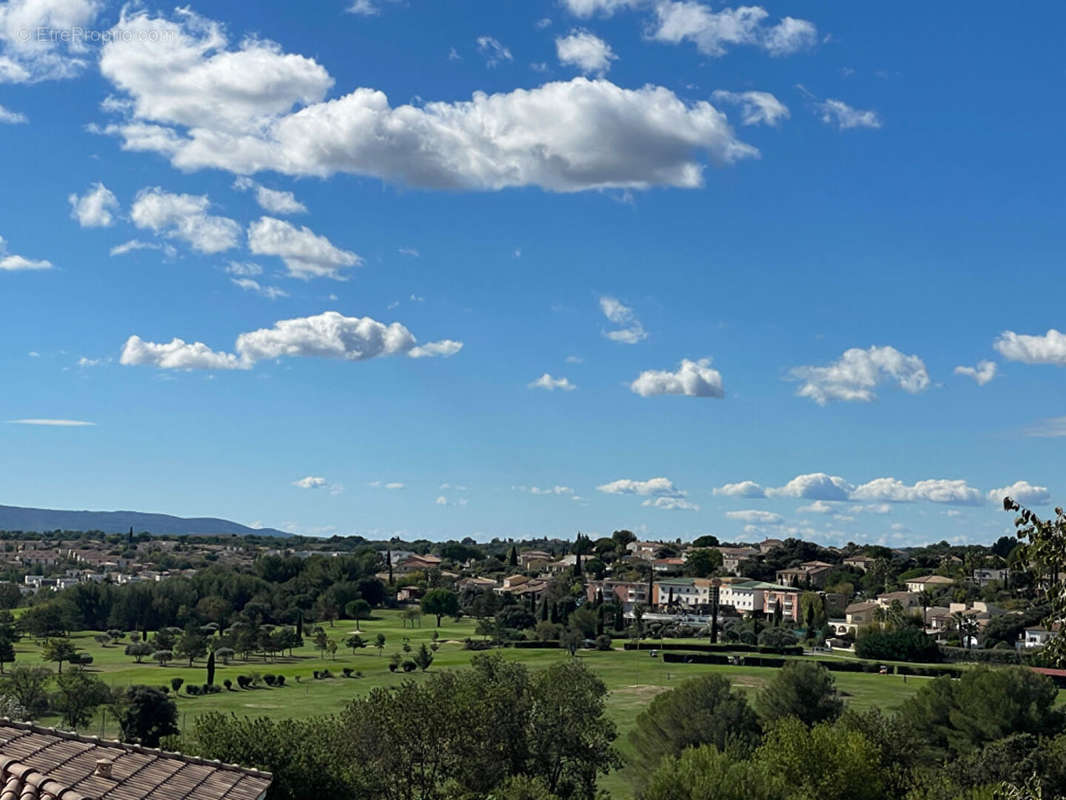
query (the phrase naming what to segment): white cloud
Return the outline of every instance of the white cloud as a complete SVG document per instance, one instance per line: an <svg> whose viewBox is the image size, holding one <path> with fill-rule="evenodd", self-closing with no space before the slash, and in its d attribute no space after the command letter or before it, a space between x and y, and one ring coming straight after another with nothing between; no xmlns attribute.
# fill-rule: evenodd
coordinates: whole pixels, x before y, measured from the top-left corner
<svg viewBox="0 0 1066 800"><path fill-rule="evenodd" d="M562 485L555 485L555 486L544 488L533 486L518 486L514 488L520 491L539 496L547 496L551 495L560 496L571 496L575 494L575 490L570 487Z"/></svg>
<svg viewBox="0 0 1066 800"><path fill-rule="evenodd" d="M620 479L597 487L598 491L609 494L632 494L644 496L655 496L679 498L684 497L686 493L676 488L670 480L664 477L657 477L644 481L625 479Z"/></svg>
<svg viewBox="0 0 1066 800"><path fill-rule="evenodd" d="M368 485L375 488L383 488L387 490L401 490L406 488L406 484L402 482L391 482L373 481Z"/></svg>
<svg viewBox="0 0 1066 800"><path fill-rule="evenodd" d="M1025 435L1029 437L1042 438L1053 438L1066 437L1066 416L1063 417L1051 418L1040 421L1039 423L1026 429Z"/></svg>
<svg viewBox="0 0 1066 800"><path fill-rule="evenodd" d="M381 13L380 9L373 4L372 0L354 0L353 4L347 9L348 13L365 16L375 16Z"/></svg>
<svg viewBox="0 0 1066 800"><path fill-rule="evenodd" d="M739 497L752 498L766 498L766 493L763 487L754 481L748 480L732 483L728 483L720 487L713 489L713 494L717 496Z"/></svg>
<svg viewBox="0 0 1066 800"><path fill-rule="evenodd" d="M558 60L564 65L574 66L587 75L591 74L602 75L609 71L611 64L617 57L608 43L588 31L575 29L565 36L558 37L555 41Z"/></svg>
<svg viewBox="0 0 1066 800"><path fill-rule="evenodd" d="M1066 335L1055 329L1049 329L1045 335L1032 335L1018 334L1012 331L1004 331L994 344L995 349L1008 360L1029 364L1049 364L1059 366L1066 366Z"/></svg>
<svg viewBox="0 0 1066 800"><path fill-rule="evenodd" d="M681 510L700 511L700 506L684 499L671 497L658 497L647 499L640 504L644 507L649 507L664 510Z"/></svg>
<svg viewBox="0 0 1066 800"><path fill-rule="evenodd" d="M823 101L815 104L822 122L831 125L835 125L841 130L861 128L879 129L882 125L881 119L875 111L855 109L842 101L835 99L828 98Z"/></svg>
<svg viewBox="0 0 1066 800"><path fill-rule="evenodd" d="M416 258L420 257L420 253L418 249L406 247L408 248L399 248L397 252L402 255L405 255L411 257Z"/></svg>
<svg viewBox="0 0 1066 800"><path fill-rule="evenodd" d="M881 501L894 503L923 501L959 505L979 505L984 501L980 491L968 485L965 480L937 479L921 480L909 486L894 478L885 477L876 479L855 488L851 495L851 499L861 501Z"/></svg>
<svg viewBox="0 0 1066 800"><path fill-rule="evenodd" d="M725 516L730 519L739 520L748 523L767 525L776 525L782 523L783 519L781 515L776 513L760 510L742 510L725 512Z"/></svg>
<svg viewBox="0 0 1066 800"><path fill-rule="evenodd" d="M297 227L286 221L268 217L262 217L248 227L248 243L250 251L259 255L271 255L280 257L286 265L290 276L307 280L316 277L326 277L338 280L346 280L341 270L347 267L363 265L363 259L356 254L336 247L326 237L317 235L305 226Z"/></svg>
<svg viewBox="0 0 1066 800"><path fill-rule="evenodd" d="M8 253L6 242L2 236L0 236L0 272L7 271L21 271L44 270L50 269L53 267L52 263L46 260L35 260L26 258L20 255L12 254Z"/></svg>
<svg viewBox="0 0 1066 800"><path fill-rule="evenodd" d="M330 311L314 316L278 321L273 327L240 334L236 342L236 354L214 351L203 343L189 343L177 338L166 344L146 342L136 335L130 337L124 348L120 362L125 365L148 365L171 369L248 369L258 361L286 357L311 357L334 358L349 361L360 361L378 357L401 355L416 358L453 355L463 347L461 342L446 340L419 345L411 332L400 323L385 324L369 318L346 317L336 312Z"/></svg>
<svg viewBox="0 0 1066 800"><path fill-rule="evenodd" d="M256 277L263 274L263 268L258 264L251 262L240 262L231 260L225 268L225 272L231 275L242 277Z"/></svg>
<svg viewBox="0 0 1066 800"><path fill-rule="evenodd" d="M816 499L813 503L797 508L797 513L812 513L827 514L835 511L836 507L825 501Z"/></svg>
<svg viewBox="0 0 1066 800"><path fill-rule="evenodd" d="M542 376L528 384L528 388L538 388L553 391L557 389L564 391L571 391L578 388L565 377L559 378L554 378L548 373L544 373Z"/></svg>
<svg viewBox="0 0 1066 800"><path fill-rule="evenodd" d="M998 367L996 363L988 360L981 360L975 367L965 366L956 366L953 373L968 376L974 379L979 386L983 386L989 382L996 376Z"/></svg>
<svg viewBox="0 0 1066 800"><path fill-rule="evenodd" d="M243 191L254 191L257 204L265 210L277 214L298 214L307 213L308 209L296 199L294 194L290 191L281 191L268 188L245 176L239 176L234 183L234 188Z"/></svg>
<svg viewBox="0 0 1066 800"><path fill-rule="evenodd" d="M90 227L110 227L114 221L113 213L119 209L119 203L115 195L101 182L95 182L83 196L72 194L67 197L72 209L71 215L83 228Z"/></svg>
<svg viewBox="0 0 1066 800"><path fill-rule="evenodd" d="M634 344L646 339L648 335L632 309L613 297L604 296L599 299L600 309L610 322L620 327L620 329L604 332L605 337L613 341L629 344Z"/></svg>
<svg viewBox="0 0 1066 800"><path fill-rule="evenodd" d="M571 355L565 358L565 363L572 364L581 364L585 361L581 356Z"/></svg>
<svg viewBox="0 0 1066 800"><path fill-rule="evenodd" d="M462 497L455 499L450 499L442 495L437 497L435 501L436 505L449 506L464 506L468 504L468 498Z"/></svg>
<svg viewBox="0 0 1066 800"><path fill-rule="evenodd" d="M232 283L242 289L272 300L289 296L287 292L277 287L259 284L259 282L251 278L231 278Z"/></svg>
<svg viewBox="0 0 1066 800"><path fill-rule="evenodd" d="M173 21L136 12L121 23L132 35L104 46L100 63L103 76L116 87L118 98L107 106L119 119L101 130L121 137L127 150L159 152L184 171L216 167L244 175L270 170L287 175L357 174L421 188L483 190L530 186L561 192L667 186L691 188L703 186L704 161L721 166L759 155L756 149L738 140L725 117L707 102L686 103L670 90L652 85L626 90L607 81L581 78L498 94L475 93L469 100L392 106L384 93L365 87L328 101L322 101L333 80L315 61L282 52L276 45L249 38L233 48L218 24L182 10Z"/></svg>
<svg viewBox="0 0 1066 800"><path fill-rule="evenodd" d="M101 0L9 0L0 4L0 83L27 83L68 78L78 75L88 63L88 49L84 34L91 25L104 4Z"/></svg>
<svg viewBox="0 0 1066 800"><path fill-rule="evenodd" d="M141 189L131 208L131 219L138 228L151 230L158 235L187 242L195 250L209 255L237 247L241 231L240 226L233 220L225 217L209 215L210 201L206 195L172 194L159 187Z"/></svg>
<svg viewBox="0 0 1066 800"><path fill-rule="evenodd" d="M495 67L502 61L513 61L513 57L509 49L496 39L490 36L480 36L477 40L478 49L486 59L487 66L491 67Z"/></svg>
<svg viewBox="0 0 1066 800"><path fill-rule="evenodd" d="M23 113L11 111L0 104L0 124L23 124L28 123L28 117Z"/></svg>
<svg viewBox="0 0 1066 800"><path fill-rule="evenodd" d="M708 357L697 361L683 359L678 370L674 372L652 370L644 371L630 385L631 391L644 397L663 395L680 395L705 398L724 398L724 391L721 373L710 367L711 361Z"/></svg>
<svg viewBox="0 0 1066 800"><path fill-rule="evenodd" d="M51 427L82 427L95 426L97 423L79 420L38 418L29 418L27 419L8 420L8 424Z"/></svg>
<svg viewBox="0 0 1066 800"><path fill-rule="evenodd" d="M790 497L814 500L837 501L847 500L853 488L846 480L838 476L832 476L825 473L810 473L796 476L785 485L778 488L770 488L766 490L768 496L779 497Z"/></svg>
<svg viewBox="0 0 1066 800"><path fill-rule="evenodd" d="M725 103L739 106L741 111L741 123L746 126L755 125L760 123L775 126L782 120L790 117L789 109L771 93L760 91L753 91L735 92L723 90L717 90L712 93L713 99L719 103Z"/></svg>
<svg viewBox="0 0 1066 800"><path fill-rule="evenodd" d="M1020 504L1030 504L1043 505L1051 502L1051 493L1047 487L1033 485L1025 481L1018 481L1014 484L990 491L988 495L990 502L999 503L1007 496L1011 497Z"/></svg>
<svg viewBox="0 0 1066 800"><path fill-rule="evenodd" d="M307 476L305 477L293 482L293 485L299 488L306 489L314 489L326 487L329 484L325 478L318 476Z"/></svg>
<svg viewBox="0 0 1066 800"><path fill-rule="evenodd" d="M177 255L176 251L170 244L160 244L147 242L140 240L134 239L112 247L108 253L113 256L125 255L135 251L146 250L163 250L167 256L172 257Z"/></svg>
<svg viewBox="0 0 1066 800"><path fill-rule="evenodd" d="M817 28L808 21L786 17L776 26L769 27L762 25L769 15L766 10L758 6L744 6L736 8L724 8L716 13L710 6L690 0L680 1L662 0L655 6L656 24L650 29L650 37L658 41L676 44L687 41L693 42L702 53L715 57L725 55L729 46L748 45L760 47L773 56L788 55L813 46L817 41Z"/></svg>
<svg viewBox="0 0 1066 800"><path fill-rule="evenodd" d="M608 16L616 11L634 8L642 4L645 0L563 0L563 4L573 15L581 17L590 17L597 14Z"/></svg>
<svg viewBox="0 0 1066 800"><path fill-rule="evenodd" d="M789 372L793 378L804 382L796 395L810 398L820 405L825 405L832 400L868 402L876 398L875 387L884 382L897 383L904 391L913 394L923 391L929 387L930 381L924 362L916 355L906 355L892 347L875 347L864 350L857 348L848 349L839 360L825 367L803 366L794 368Z"/></svg>

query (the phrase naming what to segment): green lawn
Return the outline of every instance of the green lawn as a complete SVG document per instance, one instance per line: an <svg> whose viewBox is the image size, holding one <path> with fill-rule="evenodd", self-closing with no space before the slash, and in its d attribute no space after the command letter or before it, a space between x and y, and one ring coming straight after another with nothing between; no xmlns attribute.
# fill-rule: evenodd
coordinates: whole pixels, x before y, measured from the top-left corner
<svg viewBox="0 0 1066 800"><path fill-rule="evenodd" d="M413 651L423 642L430 643L435 630L433 617L424 617L422 628L403 628L398 612L382 611L360 625L362 638L372 643L377 633L384 633L388 642L381 656L372 645L354 654L342 644L355 629L354 623L345 620L326 630L339 646L335 659L324 657L305 636L306 644L292 656L267 662L261 656L216 667L216 684L249 672L285 674L286 687L227 691L209 696L189 697L182 691L178 700L182 731L191 731L196 716L209 710L283 718L300 718L330 713L341 709L349 700L376 687L393 685L422 673L391 673L387 666L391 653L402 652L403 639L408 636ZM624 753L628 747L625 734L632 728L639 713L655 695L688 678L719 671L745 692L755 690L773 675L773 668L733 666L668 664L644 651L613 650L608 652L582 651L579 656L603 679L609 689L608 710L620 733L619 745ZM191 669L180 659L165 667L149 661L139 665L123 653L125 644L103 647L94 640L95 632L79 632L71 637L76 644L95 658L90 669L113 687L136 684L165 685L178 675L190 683L202 684L206 679L205 663L199 660ZM835 673L837 685L850 705L861 710L872 706L893 709L922 685L922 678L860 673ZM440 646L430 671L466 666L474 652L462 649L462 640L473 635L473 621L445 621L439 630ZM535 669L569 657L564 650L507 649L501 651L506 658L520 660ZM117 732L113 717L102 710L87 733L114 737ZM24 640L16 646L18 662L40 663L40 648L31 640ZM334 678L320 681L312 679L313 670L329 669L337 676L345 666L364 673L361 679ZM626 798L632 796L622 775L612 775L603 783L613 797ZM43 724L58 724L58 718L47 718Z"/></svg>

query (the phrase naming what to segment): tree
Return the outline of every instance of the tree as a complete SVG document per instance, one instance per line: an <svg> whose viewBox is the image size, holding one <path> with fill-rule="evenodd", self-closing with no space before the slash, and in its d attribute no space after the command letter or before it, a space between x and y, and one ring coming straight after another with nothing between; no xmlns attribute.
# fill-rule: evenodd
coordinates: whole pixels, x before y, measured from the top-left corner
<svg viewBox="0 0 1066 800"><path fill-rule="evenodd" d="M836 694L834 677L824 666L813 662L791 661L781 668L756 696L755 706L764 724L789 717L795 717L808 726L839 717L843 709L843 702Z"/></svg>
<svg viewBox="0 0 1066 800"><path fill-rule="evenodd" d="M722 556L719 551L706 548L698 548L690 551L685 562L685 570L687 574L699 578L706 578L722 565Z"/></svg>
<svg viewBox="0 0 1066 800"><path fill-rule="evenodd" d="M188 666L192 668L194 659L201 658L207 654L207 642L205 637L197 628L190 626L181 636L175 644L174 652L178 655L188 659Z"/></svg>
<svg viewBox="0 0 1066 800"><path fill-rule="evenodd" d="M5 692L15 698L21 707L25 709L28 719L34 719L44 714L48 707L47 686L52 677L51 671L43 667L19 664L10 671L4 685Z"/></svg>
<svg viewBox="0 0 1066 800"><path fill-rule="evenodd" d="M206 668L206 681L209 686L214 685L216 655L215 651L211 651L208 657Z"/></svg>
<svg viewBox="0 0 1066 800"><path fill-rule="evenodd" d="M433 661L433 654L423 641L413 659L418 667L424 672L429 668Z"/></svg>
<svg viewBox="0 0 1066 800"><path fill-rule="evenodd" d="M42 659L51 662L56 662L58 665L58 671L61 675L63 662L73 662L79 658L79 651L69 639L49 639L42 649Z"/></svg>
<svg viewBox="0 0 1066 800"><path fill-rule="evenodd" d="M577 651L582 644L585 638L581 631L571 626L567 626L560 635L560 645L566 649L572 657L575 656Z"/></svg>
<svg viewBox="0 0 1066 800"><path fill-rule="evenodd" d="M348 616L356 621L356 628L359 629L358 621L369 619L371 612L371 605L365 599L356 599L346 604L345 608L345 612Z"/></svg>
<svg viewBox="0 0 1066 800"><path fill-rule="evenodd" d="M379 653L379 657L382 655L384 647L386 646L386 636L382 633L378 633L375 638L374 646L378 649Z"/></svg>
<svg viewBox="0 0 1066 800"><path fill-rule="evenodd" d="M732 753L724 753L712 744L687 749L677 757L671 756L664 759L653 772L645 776L646 783L638 796L643 800L755 800L784 800L790 796L784 781L773 768L768 769L760 762L743 760Z"/></svg>
<svg viewBox="0 0 1066 800"><path fill-rule="evenodd" d="M111 695L107 685L98 678L89 674L81 667L75 666L65 674L60 674L56 680L58 691L58 707L61 712L64 723L75 730L88 724L92 720L96 707L107 701Z"/></svg>
<svg viewBox="0 0 1066 800"><path fill-rule="evenodd" d="M512 545L508 555L508 566L514 568L518 567L518 557L516 545Z"/></svg>
<svg viewBox="0 0 1066 800"><path fill-rule="evenodd" d="M148 686L136 685L128 688L121 695L114 709L118 722L122 741L129 743L138 743L147 747L159 748L161 737L176 735L181 733L177 725L178 711L175 702L160 690Z"/></svg>
<svg viewBox="0 0 1066 800"><path fill-rule="evenodd" d="M421 602L421 608L424 613L431 614L436 617L436 626L440 627L442 617L446 615L453 616L459 613L459 606L458 597L455 592L445 589L433 589L426 593Z"/></svg>
<svg viewBox="0 0 1066 800"><path fill-rule="evenodd" d="M777 627L781 626L783 619L783 613L781 601L779 599L775 601L773 609L773 626Z"/></svg>
<svg viewBox="0 0 1066 800"><path fill-rule="evenodd" d="M709 744L723 751L729 748L741 754L750 754L759 742L761 725L742 691L733 689L728 678L718 674L709 674L684 681L672 690L659 694L637 718L635 726L629 736L637 775L648 777L663 758L678 756L688 748Z"/></svg>
<svg viewBox="0 0 1066 800"><path fill-rule="evenodd" d="M331 660L335 660L335 655L338 648L337 642L333 639L329 639L327 643L327 648L326 648L330 655Z"/></svg>
<svg viewBox="0 0 1066 800"><path fill-rule="evenodd" d="M159 662L160 666L165 667L170 660L172 660L174 655L172 651L168 650L157 650L152 653L152 658Z"/></svg>
<svg viewBox="0 0 1066 800"><path fill-rule="evenodd" d="M8 637L0 637L0 675L4 674L4 663L14 663L16 656L13 642Z"/></svg>
<svg viewBox="0 0 1066 800"><path fill-rule="evenodd" d="M345 645L352 650L353 655L355 654L357 649L364 648L367 646L367 642L358 634L353 634L345 640Z"/></svg>

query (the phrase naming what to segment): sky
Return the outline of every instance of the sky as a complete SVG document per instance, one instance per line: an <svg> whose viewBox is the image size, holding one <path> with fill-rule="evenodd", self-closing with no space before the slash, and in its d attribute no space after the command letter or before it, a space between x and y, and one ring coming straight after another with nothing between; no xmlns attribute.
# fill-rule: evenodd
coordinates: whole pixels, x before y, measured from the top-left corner
<svg viewBox="0 0 1066 800"><path fill-rule="evenodd" d="M653 539L800 537L826 543L990 542L1011 528L999 501L1006 492L1046 515L1066 485L1062 280L1064 175L1061 36L1066 7L1042 5L1039 24L989 3L906 8L849 3L732 6L692 0L324 0L312 4L218 1L181 6L94 0L6 0L0 7L0 504L208 515L314 535L426 538L604 535L623 527Z"/></svg>

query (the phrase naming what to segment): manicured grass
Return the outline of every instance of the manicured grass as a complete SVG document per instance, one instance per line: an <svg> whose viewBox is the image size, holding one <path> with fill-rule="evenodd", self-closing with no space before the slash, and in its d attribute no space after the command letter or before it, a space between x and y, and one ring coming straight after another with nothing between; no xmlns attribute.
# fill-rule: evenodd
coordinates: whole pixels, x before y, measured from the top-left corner
<svg viewBox="0 0 1066 800"><path fill-rule="evenodd" d="M400 652L406 636L414 653L421 643L431 643L434 631L439 631L440 645L430 671L465 667L475 652L462 649L463 639L474 636L474 621L446 621L436 630L433 617L424 617L421 628L403 628L398 611L384 611L360 623L360 634L370 645L354 654L342 644L356 628L352 621L340 621L325 630L339 644L335 660L316 650L310 636L305 636L305 645L289 657L268 661L261 657L216 664L215 684L250 672L284 674L286 687L229 691L193 698L181 692L178 698L181 729L191 733L197 715L210 711L279 718L303 718L337 712L351 700L375 687L396 685L408 678L420 679L423 673L391 673L387 667L390 654ZM627 735L637 716L655 695L693 677L712 672L724 674L739 688L752 693L773 676L774 668L742 666L668 664L644 651L615 650L606 652L582 651L578 656L602 678L609 689L608 712L620 731L619 746L624 753L628 751ZM140 684L169 686L172 677L181 677L188 683L201 684L206 681L205 662L197 661L191 669L180 658L164 668L149 659L139 665L123 653L126 642L104 648L94 640L95 632L84 631L71 636L76 645L94 657L90 670L113 687ZM923 685L923 678L861 673L834 673L837 685L851 707L862 709L872 707L895 708ZM563 649L501 649L503 657L524 662L534 670L570 657ZM113 737L118 733L113 717L103 709L86 733ZM625 799L633 795L623 774L611 774L603 784L612 797ZM40 646L28 638L16 646L18 662L40 663ZM312 671L328 669L338 677L345 666L363 673L364 678L313 680ZM386 635L387 645L380 656L372 642L379 632ZM58 718L46 718L43 724L58 724Z"/></svg>

